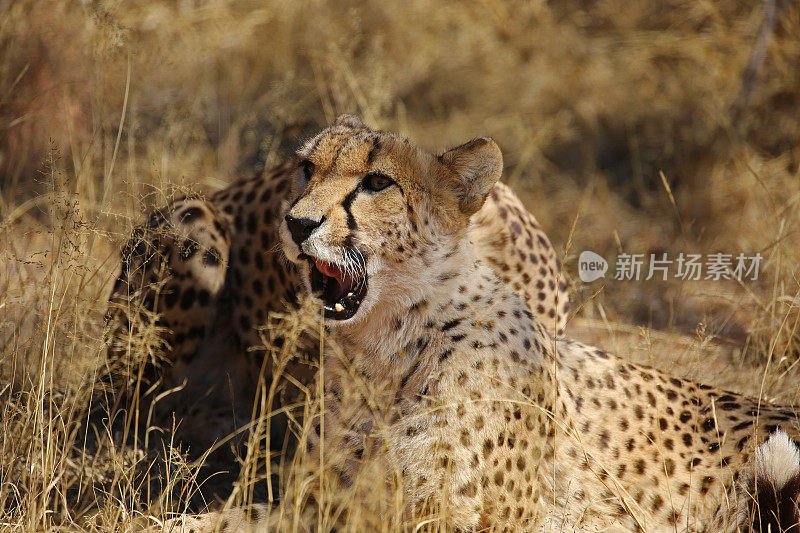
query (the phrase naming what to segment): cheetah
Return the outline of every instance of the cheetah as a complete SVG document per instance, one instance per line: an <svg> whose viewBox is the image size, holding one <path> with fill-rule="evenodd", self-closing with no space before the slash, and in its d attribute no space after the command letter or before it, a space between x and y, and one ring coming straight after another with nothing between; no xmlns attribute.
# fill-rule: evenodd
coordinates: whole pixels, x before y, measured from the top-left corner
<svg viewBox="0 0 800 533"><path fill-rule="evenodd" d="M482 208L502 172L501 149L490 138L479 138L435 156L401 137L368 128L357 117L344 117L305 144L297 154L305 171L279 230L283 253L296 269L327 330L324 363L324 411L311 423L307 456L322 473L317 486L332 491L364 490L375 494L377 478L401 489L403 517L425 524L434 516L444 517L448 528L499 531L572 530L686 531L797 531L797 498L800 476L797 417L790 409L666 374L573 340L554 335L469 243L471 217ZM192 531L277 530L276 513L265 505L172 520L166 530L183 526ZM312 510L319 497L312 494L304 504Z"/></svg>
<svg viewBox="0 0 800 533"><path fill-rule="evenodd" d="M160 379L165 388L188 381L183 395L175 396L173 404L225 403L231 387L239 393L240 412L248 413L258 371L266 361L266 379L270 379L274 357L267 357L267 347L281 346L282 338L265 338L264 327L271 313L293 307L301 283L294 264L284 260L279 249L278 224L282 222L292 195L299 195L313 169L292 159L205 197L193 196L178 199L166 207L153 211L137 229L122 250L120 272L110 295L109 326L109 375L119 404L127 399L126 389L143 381L150 383ZM483 207L473 215L468 231L477 253L513 291L517 292L547 327L555 333L563 333L569 308L567 289L558 254L533 215L529 213L511 189L500 183L495 185ZM293 361L286 371L302 383L310 382L315 371L314 350L310 350L310 361ZM157 330L161 345L131 348L143 329ZM349 126L337 122L328 129L329 135L348 135ZM126 354L144 352L150 355L144 365L135 365ZM222 426L219 433L208 437L209 442L222 436L229 428Z"/></svg>

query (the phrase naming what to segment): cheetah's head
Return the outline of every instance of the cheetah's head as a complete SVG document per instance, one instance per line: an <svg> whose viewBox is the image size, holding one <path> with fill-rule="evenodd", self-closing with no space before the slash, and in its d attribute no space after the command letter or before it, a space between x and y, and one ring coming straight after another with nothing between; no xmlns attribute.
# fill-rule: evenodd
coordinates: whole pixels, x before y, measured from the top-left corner
<svg viewBox="0 0 800 533"><path fill-rule="evenodd" d="M368 128L356 116L342 115L329 127L305 143L297 153L298 165L292 196L293 202L279 229L283 250L288 259L298 265L306 290L321 297L326 318L338 321L357 321L377 305L413 299L428 290L442 264L465 239L469 217L480 209L502 171L502 154L495 142L487 138L475 139L438 156L417 148L401 137Z"/></svg>

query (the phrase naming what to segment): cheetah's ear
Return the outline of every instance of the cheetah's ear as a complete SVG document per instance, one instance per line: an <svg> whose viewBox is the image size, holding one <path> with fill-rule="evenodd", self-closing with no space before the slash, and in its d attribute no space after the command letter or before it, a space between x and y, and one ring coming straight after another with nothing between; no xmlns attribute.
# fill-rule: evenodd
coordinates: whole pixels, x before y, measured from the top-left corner
<svg viewBox="0 0 800 533"><path fill-rule="evenodd" d="M465 215L470 216L481 208L487 196L501 176L503 165L503 160L501 150L494 140L485 137L474 139L443 154L438 158L452 173L451 188L457 198L459 208Z"/></svg>
<svg viewBox="0 0 800 533"><path fill-rule="evenodd" d="M335 126L342 126L347 127L353 129L361 129L366 128L365 124L362 121L358 116L350 114L341 114L337 116L332 125Z"/></svg>

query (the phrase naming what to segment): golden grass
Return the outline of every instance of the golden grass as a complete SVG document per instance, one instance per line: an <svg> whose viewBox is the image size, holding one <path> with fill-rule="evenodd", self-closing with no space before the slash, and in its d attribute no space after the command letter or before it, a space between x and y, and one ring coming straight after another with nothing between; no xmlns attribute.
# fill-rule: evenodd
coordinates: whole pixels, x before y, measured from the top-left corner
<svg viewBox="0 0 800 533"><path fill-rule="evenodd" d="M105 372L102 316L120 245L146 207L164 204L177 191L218 187L286 155L296 142L343 111L359 113L369 124L403 133L422 146L441 149L477 135L492 135L504 150L508 180L564 253L566 272L574 279L577 254L588 248L612 261L617 253L762 253L762 274L755 283L662 281L573 283L574 336L689 377L787 402L798 402L798 297L800 164L800 8L790 2L500 2L259 2L164 1L102 2L20 0L0 3L0 386L2 437L0 444L0 527L25 530L102 529L115 522L131 527L145 516L199 506L215 494L236 503L268 495L265 452L253 444L239 460L200 469L191 463L204 455L166 437L123 446L108 425L88 417L103 395L94 386ZM236 483L203 481L216 468L229 470ZM264 443L264 420L257 418L247 440ZM758 45L766 13L773 9L775 22ZM269 413L267 397L258 396L256 413ZM365 510L352 520L372 521Z"/></svg>

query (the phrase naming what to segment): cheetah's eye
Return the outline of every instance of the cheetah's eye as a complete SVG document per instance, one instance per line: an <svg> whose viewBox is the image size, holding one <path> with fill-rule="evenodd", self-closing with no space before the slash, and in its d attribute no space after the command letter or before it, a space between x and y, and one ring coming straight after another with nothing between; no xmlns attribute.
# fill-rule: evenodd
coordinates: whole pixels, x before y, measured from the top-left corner
<svg viewBox="0 0 800 533"><path fill-rule="evenodd" d="M373 192L377 192L387 188L395 183L391 178L379 173L370 173L365 176L362 183L365 189Z"/></svg>
<svg viewBox="0 0 800 533"><path fill-rule="evenodd" d="M310 161L306 160L302 160L297 162L300 169L305 182L308 182L313 174L314 170L314 164Z"/></svg>

